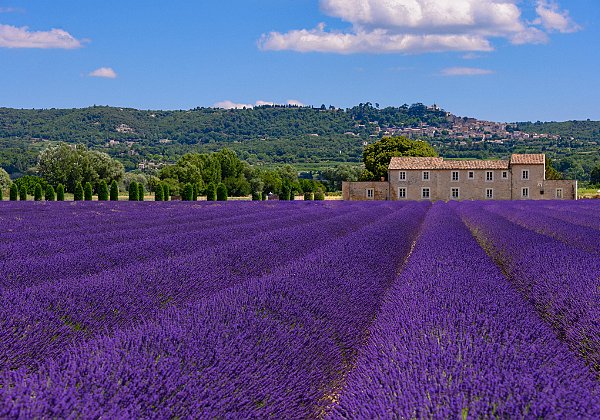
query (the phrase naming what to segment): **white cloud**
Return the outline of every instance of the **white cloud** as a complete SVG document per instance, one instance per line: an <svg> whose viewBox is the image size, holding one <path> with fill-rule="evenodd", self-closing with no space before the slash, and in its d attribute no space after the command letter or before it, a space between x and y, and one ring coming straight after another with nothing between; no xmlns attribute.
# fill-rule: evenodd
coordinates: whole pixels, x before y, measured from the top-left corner
<svg viewBox="0 0 600 420"><path fill-rule="evenodd" d="M325 14L349 22L352 28L345 31L326 30L323 23L312 29L302 29L264 34L258 43L262 50L337 53L343 54L362 53L419 53L445 51L458 51L473 52L493 50L492 38L504 38L515 44L547 42L547 33L538 28L541 24L547 31L570 26L560 23L558 17L569 20L568 14L561 12L555 4L548 5L546 0L537 0L540 21L528 22L523 18L519 0L320 0L321 8ZM543 12L545 17L552 13L552 17L541 18Z"/></svg>
<svg viewBox="0 0 600 420"><path fill-rule="evenodd" d="M578 31L582 28L574 22L570 16L568 11L561 11L557 3L544 0L538 0L537 3L536 11L539 17L533 22L542 26L549 31L557 31L563 33L570 33Z"/></svg>
<svg viewBox="0 0 600 420"><path fill-rule="evenodd" d="M422 35L408 34L393 34L386 30L380 29L369 31L360 30L355 33L329 32L325 31L324 25L320 25L312 30L295 30L284 34L273 32L268 35L264 35L259 42L260 49L277 51L288 50L300 52L315 52L349 54L358 53L412 53L450 51L491 51L492 47L488 40L481 36L429 34Z"/></svg>
<svg viewBox="0 0 600 420"><path fill-rule="evenodd" d="M446 76L477 76L493 74L494 71L486 69L470 67L453 67L449 68L441 70L441 75Z"/></svg>
<svg viewBox="0 0 600 420"><path fill-rule="evenodd" d="M259 100L254 103L256 104L237 103L229 100L218 102L213 105L214 108L231 109L241 109L246 108L248 109L260 106L275 105L276 103L271 101L267 101ZM287 105L300 106L305 106L302 102L295 100L291 99L286 102Z"/></svg>
<svg viewBox="0 0 600 420"><path fill-rule="evenodd" d="M300 101L292 99L287 101L287 104L293 106L297 106L301 107L306 105Z"/></svg>
<svg viewBox="0 0 600 420"><path fill-rule="evenodd" d="M117 78L117 74L112 68L108 67L101 67L89 73L90 78L91 77L106 78L113 79Z"/></svg>
<svg viewBox="0 0 600 420"><path fill-rule="evenodd" d="M30 31L28 27L18 27L0 24L0 47L9 48L29 48L50 49L54 48L59 49L74 49L82 47L82 41L76 39L71 34L61 29L52 29L49 31Z"/></svg>

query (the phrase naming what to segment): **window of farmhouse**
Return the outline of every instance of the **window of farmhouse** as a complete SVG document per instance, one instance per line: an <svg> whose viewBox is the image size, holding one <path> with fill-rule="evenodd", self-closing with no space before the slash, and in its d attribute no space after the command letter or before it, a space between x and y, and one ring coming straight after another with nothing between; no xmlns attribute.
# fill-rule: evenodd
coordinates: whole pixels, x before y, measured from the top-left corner
<svg viewBox="0 0 600 420"><path fill-rule="evenodd" d="M469 179L474 179L474 171L469 171L468 176Z"/></svg>
<svg viewBox="0 0 600 420"><path fill-rule="evenodd" d="M507 171L503 171L502 173L502 177L503 179L507 179L508 177L508 173Z"/></svg>
<svg viewBox="0 0 600 420"><path fill-rule="evenodd" d="M487 171L486 174L486 181L493 181L493 172L491 171Z"/></svg>
<svg viewBox="0 0 600 420"><path fill-rule="evenodd" d="M405 171L401 171L400 173L399 171L399 181L405 181L406 179L406 173Z"/></svg>
<svg viewBox="0 0 600 420"><path fill-rule="evenodd" d="M430 172L428 171L423 171L422 178L424 181L428 181L430 178Z"/></svg>
<svg viewBox="0 0 600 420"><path fill-rule="evenodd" d="M489 199L493 199L493 189L486 189L486 198Z"/></svg>
<svg viewBox="0 0 600 420"><path fill-rule="evenodd" d="M459 172L457 171L453 171L452 174L452 181L459 181Z"/></svg>
<svg viewBox="0 0 600 420"><path fill-rule="evenodd" d="M459 188L452 188L451 191L451 195L452 199L459 199Z"/></svg>
<svg viewBox="0 0 600 420"><path fill-rule="evenodd" d="M529 189L528 187L524 187L523 189L522 187L522 197L524 198L528 198L529 196Z"/></svg>
<svg viewBox="0 0 600 420"><path fill-rule="evenodd" d="M556 190L556 198L559 199L563 199L563 189L561 188L557 189Z"/></svg>
<svg viewBox="0 0 600 420"><path fill-rule="evenodd" d="M374 189L367 189L366 192L366 197L369 199L373 199L374 197Z"/></svg>
<svg viewBox="0 0 600 420"><path fill-rule="evenodd" d="M401 199L405 199L407 195L407 193L406 188L399 188L398 191L398 198Z"/></svg>
<svg viewBox="0 0 600 420"><path fill-rule="evenodd" d="M529 178L529 170L523 170L522 173L522 179L524 180L528 180Z"/></svg>
<svg viewBox="0 0 600 420"><path fill-rule="evenodd" d="M430 197L430 189L428 188L423 188L422 191L422 198L425 199L429 199Z"/></svg>

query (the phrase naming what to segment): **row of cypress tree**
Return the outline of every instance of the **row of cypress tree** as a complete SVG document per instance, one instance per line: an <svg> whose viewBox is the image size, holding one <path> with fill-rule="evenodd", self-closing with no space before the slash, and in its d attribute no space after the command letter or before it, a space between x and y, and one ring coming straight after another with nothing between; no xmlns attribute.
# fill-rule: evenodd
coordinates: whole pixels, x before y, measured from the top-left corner
<svg viewBox="0 0 600 420"><path fill-rule="evenodd" d="M55 190L53 186L49 185L46 188L44 192L42 187L39 183L34 190L34 201L40 201L44 200L49 201L64 201L65 187L60 183ZM11 201L15 201L19 200L23 201L27 200L27 190L23 187L20 191L17 184L13 183L10 188L9 193L9 198ZM3 198L0 192L0 200Z"/></svg>
<svg viewBox="0 0 600 420"><path fill-rule="evenodd" d="M39 183L34 189L34 201L65 201L65 187L60 183L56 189L50 185L42 192L42 187ZM110 191L105 179L98 184L98 201L118 201L119 190L117 182L112 180ZM210 183L207 189L207 201L227 201L228 197L227 187L222 183L216 184ZM91 201L93 197L93 187L88 181L83 186L79 181L74 188L74 201ZM145 193L143 184L132 181L129 187L129 201L144 201ZM189 183L184 186L181 197L182 201L196 201L198 197L198 190L193 184ZM162 184L155 189L155 201L170 201L170 190L168 185ZM27 193L25 189L19 190L18 186L13 183L10 188L10 201L27 200ZM304 200L325 200L323 191L304 194ZM279 199L288 201L294 199L291 189L285 185ZM267 197L260 192L256 192L252 194L252 201L266 200ZM0 189L0 200L4 199Z"/></svg>
<svg viewBox="0 0 600 420"><path fill-rule="evenodd" d="M216 184L212 183L207 186L207 201L227 201L228 197L228 191L226 185L223 183ZM182 191L181 196L182 201L197 201L198 195L198 191L196 186L190 183L186 183Z"/></svg>

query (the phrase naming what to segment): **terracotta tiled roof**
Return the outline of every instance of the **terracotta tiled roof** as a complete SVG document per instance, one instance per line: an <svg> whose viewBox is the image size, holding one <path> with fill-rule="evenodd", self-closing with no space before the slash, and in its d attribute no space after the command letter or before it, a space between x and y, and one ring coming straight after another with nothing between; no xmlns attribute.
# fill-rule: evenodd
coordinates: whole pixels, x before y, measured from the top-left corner
<svg viewBox="0 0 600 420"><path fill-rule="evenodd" d="M443 158L435 157L393 157L391 161L388 169L392 170L397 169L411 169L415 170L440 169L444 163Z"/></svg>
<svg viewBox="0 0 600 420"><path fill-rule="evenodd" d="M540 164L545 165L545 154L513 154L510 161L511 165L514 164Z"/></svg>
<svg viewBox="0 0 600 420"><path fill-rule="evenodd" d="M442 158L420 157L393 157L389 166L389 170L429 170L444 169L448 170L493 169L509 169L509 162L504 160L445 160Z"/></svg>

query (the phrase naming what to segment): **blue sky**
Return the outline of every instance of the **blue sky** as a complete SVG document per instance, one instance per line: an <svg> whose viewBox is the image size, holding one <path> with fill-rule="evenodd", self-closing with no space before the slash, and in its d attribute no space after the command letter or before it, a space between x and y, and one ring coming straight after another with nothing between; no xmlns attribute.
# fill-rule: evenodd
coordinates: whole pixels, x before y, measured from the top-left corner
<svg viewBox="0 0 600 420"><path fill-rule="evenodd" d="M600 120L600 29L600 5L597 0L327 0L273 0L133 1L0 0L0 106L23 108L82 107L98 104L149 109L187 109L199 106L230 106L268 102L349 107L367 101L385 106L419 102L437 104L454 113L498 121L592 119Z"/></svg>

